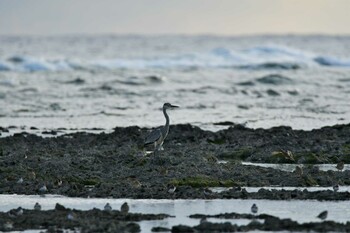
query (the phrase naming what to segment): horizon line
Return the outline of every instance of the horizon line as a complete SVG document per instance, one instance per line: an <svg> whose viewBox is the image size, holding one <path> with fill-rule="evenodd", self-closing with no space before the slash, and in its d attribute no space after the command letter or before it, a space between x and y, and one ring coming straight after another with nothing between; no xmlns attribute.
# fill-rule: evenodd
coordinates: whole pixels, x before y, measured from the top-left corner
<svg viewBox="0 0 350 233"><path fill-rule="evenodd" d="M32 33L34 34L22 33L3 33L5 34L0 33L0 37L57 37L94 36L98 37L101 36L112 36L129 37L127 36L134 37L167 37L173 36L184 37L228 37L226 38L235 37L279 37L294 36L309 37L318 36L323 37L321 36L328 37L349 37L350 33L332 33L322 32L300 33L293 32L287 33L249 33L235 34L213 33L153 33L132 33L134 32L126 33L109 32L95 33L85 32L77 33L73 33L67 32L69 33L45 34L39 34Z"/></svg>

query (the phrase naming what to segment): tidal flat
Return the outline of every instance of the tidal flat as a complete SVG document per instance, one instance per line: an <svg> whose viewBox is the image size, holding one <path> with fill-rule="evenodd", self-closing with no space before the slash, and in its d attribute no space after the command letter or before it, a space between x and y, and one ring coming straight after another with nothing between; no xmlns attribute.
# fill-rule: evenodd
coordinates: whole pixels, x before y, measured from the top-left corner
<svg viewBox="0 0 350 233"><path fill-rule="evenodd" d="M232 125L226 129L215 132L205 130L192 125L187 124L171 126L169 135L164 145L165 150L154 154L146 152L142 145L149 129L137 127L117 127L110 133L89 133L85 132L69 133L58 136L44 137L26 132L19 133L0 139L0 193L6 195L16 194L49 196L58 195L68 198L108 198L112 201L124 199L135 200L162 200L172 202L184 200L197 200L199 205L204 201L237 201L251 204L259 201L261 207L267 201L280 201L288 204L297 201L305 201L304 206L313 203L329 203L321 208L330 211L331 226L340 231L349 230L345 219L341 223L332 217L332 211L343 206L342 202L350 201L350 194L347 189L337 192L330 188L337 184L340 188L350 186L350 171L346 169L336 169L337 163L344 162L346 168L350 155L350 125L337 125L309 131L295 130L289 127L276 127L268 129L252 129L239 125ZM281 215L277 210L267 223L282 227L270 229L282 230L284 225L286 230L310 230L319 231L324 229L324 223L306 226L292 221L301 221L288 215ZM249 217L244 224L249 228L239 228L226 225L210 225L212 230L225 229L230 231L245 230L268 230L266 218L259 223L251 225ZM232 210L223 206L220 211L208 209L190 214L221 214L235 212L249 214L249 208ZM257 164L290 164L302 169L288 170L270 166L266 167L254 165ZM320 164L334 164L335 169L325 170L320 169ZM174 232L179 231L174 222L165 227ZM203 231L201 227L193 228L196 224L190 222L188 229ZM222 192L216 192L211 188L226 187ZM114 229L118 225L109 226L105 225L100 229ZM171 214L165 209L154 214ZM141 228L134 227L137 231L146 232L141 223ZM85 210L94 209L95 205L86 205ZM35 216L35 212L27 210L23 214L30 213L31 217ZM169 192L169 186L176 186L175 192ZM32 225L22 229L33 229L38 225ZM58 222L44 227L54 226L58 227ZM9 219L15 224L18 219ZM252 186L258 190L249 191ZM5 215L9 209L3 209ZM316 211L312 216L316 220ZM282 218L292 219L286 222ZM131 218L125 222L134 222ZM299 213L302 218L306 213ZM274 208L281 205L275 203ZM282 187L297 187L292 189ZM262 213L269 213L261 209ZM317 187L320 189L310 190Z"/></svg>
<svg viewBox="0 0 350 233"><path fill-rule="evenodd" d="M216 132L206 131L191 125L176 125L170 127L170 133L164 145L165 149L154 155L146 153L142 145L144 138L149 129L136 127L115 128L114 132L95 134L82 132L47 138L27 133L22 133L0 139L0 180L0 194L41 194L39 189L46 185L45 194L54 194L72 197L152 198L180 198L184 199L199 198L221 198L203 190L211 187L238 187L285 186L302 187L343 185L350 185L350 170L323 171L313 164L331 163L335 165L341 161L348 163L350 152L350 125L338 125L310 131L294 130L289 127L276 127L269 129L251 129L240 126L236 126ZM247 165L241 162L308 164L300 171L287 171L266 167ZM178 188L174 194L168 192L168 185L174 185ZM228 163L219 163L224 158ZM289 152L291 157L286 155L285 151Z"/></svg>

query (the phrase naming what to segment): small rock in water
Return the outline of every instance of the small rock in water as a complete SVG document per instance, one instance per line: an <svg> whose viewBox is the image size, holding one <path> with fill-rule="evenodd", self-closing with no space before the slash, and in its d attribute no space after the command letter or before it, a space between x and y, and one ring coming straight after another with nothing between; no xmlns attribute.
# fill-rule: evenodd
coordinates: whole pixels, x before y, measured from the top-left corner
<svg viewBox="0 0 350 233"><path fill-rule="evenodd" d="M153 227L151 231L154 232L170 232L171 230L171 229L163 227Z"/></svg>
<svg viewBox="0 0 350 233"><path fill-rule="evenodd" d="M76 78L76 79L69 81L65 82L68 84L73 84L80 85L85 83L85 80L79 77Z"/></svg>
<svg viewBox="0 0 350 233"><path fill-rule="evenodd" d="M111 205L108 203L106 203L105 207L104 205L104 210L107 211L111 211L112 209Z"/></svg>
<svg viewBox="0 0 350 233"><path fill-rule="evenodd" d="M328 212L329 211L324 211L320 213L317 217L321 219L321 220L325 220L327 218Z"/></svg>
<svg viewBox="0 0 350 233"><path fill-rule="evenodd" d="M152 76L148 76L145 78L151 82L156 83L164 82L166 79L166 77L162 76L154 75L150 75Z"/></svg>
<svg viewBox="0 0 350 233"><path fill-rule="evenodd" d="M58 203L56 203L55 208L55 210L64 211L67 209L62 205Z"/></svg>
<svg viewBox="0 0 350 233"><path fill-rule="evenodd" d="M251 212L254 214L256 214L258 212L258 208L256 204L254 203L251 208Z"/></svg>
<svg viewBox="0 0 350 233"><path fill-rule="evenodd" d="M41 205L37 202L36 204L35 202L34 209L35 210L40 211L41 209Z"/></svg>
<svg viewBox="0 0 350 233"><path fill-rule="evenodd" d="M281 96L279 95L281 94L276 91L272 89L269 89L265 92L270 96Z"/></svg>
<svg viewBox="0 0 350 233"><path fill-rule="evenodd" d="M129 207L127 203L128 202L126 202L122 204L121 209L121 213L126 214L129 212Z"/></svg>
<svg viewBox="0 0 350 233"><path fill-rule="evenodd" d="M208 221L206 217L202 217L200 221L200 224L207 223Z"/></svg>

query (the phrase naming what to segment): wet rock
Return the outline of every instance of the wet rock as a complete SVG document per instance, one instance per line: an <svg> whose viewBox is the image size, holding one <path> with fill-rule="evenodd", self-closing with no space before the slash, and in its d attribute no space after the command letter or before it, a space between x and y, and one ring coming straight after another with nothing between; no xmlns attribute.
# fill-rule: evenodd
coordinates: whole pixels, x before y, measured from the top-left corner
<svg viewBox="0 0 350 233"><path fill-rule="evenodd" d="M279 74L269 74L271 75L267 75L260 78L256 79L257 82L264 84L274 85L291 84L293 83L293 80L289 78Z"/></svg>
<svg viewBox="0 0 350 233"><path fill-rule="evenodd" d="M204 188L216 186L231 187L254 186L297 186L306 187L315 185L326 186L333 186L335 181L340 185L350 185L350 171L322 171L312 166L304 166L302 174L282 171L269 168L242 165L241 161L276 163L335 163L334 167L339 161L350 162L350 125L338 125L310 131L294 130L289 127L276 127L269 129L250 129L239 125L215 132L205 131L190 124L172 126L164 146L165 150L155 154L145 154L142 147L143 141L148 130L137 127L118 127L110 134L103 133L97 134L79 132L51 138L46 138L26 133L0 139L0 153L1 157L0 170L0 193L37 194L40 186L45 183L48 189L47 194L55 194L80 197L149 198L246 198L342 200L348 198L347 193L286 191L261 191L255 195L245 191L230 190L221 194L210 193ZM276 151L290 152L293 156L293 160L276 155ZM176 185L176 191L172 194L168 193L167 185ZM21 184L16 183L21 176L25 181ZM217 163L225 159L228 163Z"/></svg>
<svg viewBox="0 0 350 233"><path fill-rule="evenodd" d="M280 93L272 89L269 89L265 92L270 96L280 96Z"/></svg>
<svg viewBox="0 0 350 233"><path fill-rule="evenodd" d="M97 209L87 210L88 211L73 210L65 207L57 203L54 210L48 210L44 211L36 210L23 210L23 214L14 216L10 215L6 212L0 212L0 231L20 231L28 229L41 229L42 227L47 228L49 232L57 232L61 229L81 229L82 232L140 232L140 226L136 223L130 223L130 221L153 220L160 220L169 217L169 215L161 214L137 214L132 213L124 214L117 210L105 211ZM10 210L13 212L18 210ZM12 224L10 228L9 222Z"/></svg>
<svg viewBox="0 0 350 233"><path fill-rule="evenodd" d="M68 84L72 84L79 85L85 84L85 80L79 77L73 80L65 82Z"/></svg>
<svg viewBox="0 0 350 233"><path fill-rule="evenodd" d="M9 132L8 128L0 127L0 131L3 132L7 132L8 133Z"/></svg>
<svg viewBox="0 0 350 233"><path fill-rule="evenodd" d="M234 232L238 231L242 232L258 230L259 231L302 231L325 232L348 232L350 229L350 222L345 223L345 224L332 221L314 222L300 224L297 222L290 219L281 219L277 217L269 215L264 214L255 216L249 214L227 213L226 214L212 215L193 215L189 217L196 218L209 217L214 218L235 219L240 218L253 219L253 221L246 225L240 225L232 224L228 222L224 223L217 223L205 222L193 227L184 226L182 225L172 227L172 232ZM262 219L265 221L262 223L254 220L257 219Z"/></svg>
<svg viewBox="0 0 350 233"><path fill-rule="evenodd" d="M58 203L56 203L55 208L55 210L60 211L66 211L67 209L62 205Z"/></svg>
<svg viewBox="0 0 350 233"><path fill-rule="evenodd" d="M42 134L47 135L57 135L57 131L52 130L50 131L43 131Z"/></svg>
<svg viewBox="0 0 350 233"><path fill-rule="evenodd" d="M163 227L153 227L152 230L152 232L166 232L171 231L171 229Z"/></svg>
<svg viewBox="0 0 350 233"><path fill-rule="evenodd" d="M171 232L174 233L191 233L196 231L191 227L182 225L179 225L177 226L172 227L172 228Z"/></svg>
<svg viewBox="0 0 350 233"><path fill-rule="evenodd" d="M244 81L246 82L241 82L237 83L237 85L244 86L253 86L256 84L254 82L250 81Z"/></svg>
<svg viewBox="0 0 350 233"><path fill-rule="evenodd" d="M227 126L231 126L235 125L235 123L228 121L223 121L225 122L221 122L213 123L213 125Z"/></svg>
<svg viewBox="0 0 350 233"><path fill-rule="evenodd" d="M302 66L298 64L293 63L289 63L285 62L286 63L267 62L262 64L252 65L240 66L239 68L244 69L248 69L261 70L268 69L285 70L293 70L300 69Z"/></svg>

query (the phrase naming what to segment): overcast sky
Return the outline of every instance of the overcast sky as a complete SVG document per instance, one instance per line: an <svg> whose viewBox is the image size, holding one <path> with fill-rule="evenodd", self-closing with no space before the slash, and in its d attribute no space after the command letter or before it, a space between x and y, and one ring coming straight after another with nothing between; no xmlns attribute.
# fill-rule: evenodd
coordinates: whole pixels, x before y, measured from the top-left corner
<svg viewBox="0 0 350 233"><path fill-rule="evenodd" d="M131 33L140 34L221 34L230 35L253 34L277 34L296 33L310 34L314 33L337 34L350 34L350 0L0 0L0 34L27 34L42 35L90 33L94 34L109 33L127 34Z"/></svg>

